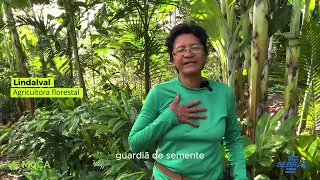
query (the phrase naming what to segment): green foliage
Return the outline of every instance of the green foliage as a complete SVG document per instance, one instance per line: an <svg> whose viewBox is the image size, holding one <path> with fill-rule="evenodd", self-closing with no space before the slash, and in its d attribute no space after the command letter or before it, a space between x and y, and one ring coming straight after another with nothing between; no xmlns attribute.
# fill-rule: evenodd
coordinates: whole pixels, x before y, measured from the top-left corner
<svg viewBox="0 0 320 180"><path fill-rule="evenodd" d="M149 179L153 163L149 161L125 159L117 160L116 154L130 152L127 140L129 132L140 110L146 71L150 71L151 86L172 78L176 74L169 65L169 57L163 44L168 29L172 24L167 21L168 15L172 15L175 3L181 9L184 17L174 17L176 22L195 19L206 29L210 37L209 47L218 52L210 54L203 75L214 80L220 79L220 59L234 52L242 54L243 47L247 46L251 38L243 39L238 48L223 52L222 33L222 24L227 23L221 15L218 1L193 1L190 6L184 1L149 1L148 6L142 1L101 1L91 0L86 2L70 1L75 22L78 51L87 88L92 101L83 102L73 99L50 99L45 106L37 99L37 109L33 117L24 114L16 123L15 111L13 101L9 99L10 77L22 75L10 69L15 61L10 55L10 39L7 31L0 35L0 60L0 120L10 123L0 128L0 154L5 157L19 159L4 165L0 164L0 172L10 171L15 172L21 170L28 179L98 179ZM4 0L19 9L14 9L18 32L22 47L27 56L27 64L30 74L35 77L49 76L54 77L56 87L75 87L79 76L75 73L77 68L67 32L67 28L71 26L69 14L63 13L55 16L40 11L34 12L25 8L28 1L14 0ZM315 136L292 136L290 131L299 118L294 117L284 122L279 128L277 124L282 112L273 117L264 116L257 122L255 142L251 141L247 136L243 136L245 154L248 165L248 175L252 174L252 179L264 179L285 178L282 169L274 168L276 161L285 160L288 155L298 154L309 162L309 167L298 174L305 178L314 176L319 167L319 138ZM300 38L299 86L301 90L310 92L309 105L303 112L307 112L307 119L311 122L319 116L319 55L319 18L303 25ZM288 1L279 1L277 7L270 7L273 15L269 22L269 36L273 35L274 39L270 72L277 85L269 88L269 92L283 90L281 82L284 82L285 54L287 39L276 32L286 32L290 18L291 5L285 5ZM23 158L39 158L50 163L51 168L40 170L36 168L17 169L17 163ZM237 31L229 39L240 36L236 41L242 38L239 3L235 1L228 1L229 6L235 3L234 12L238 21ZM92 21L90 17L84 17L88 10L97 10ZM49 3L47 0L32 0L33 4ZM63 9L64 1L58 0L58 5ZM246 5L251 6L254 0L246 1ZM150 64L150 69L146 69L146 59ZM245 125L251 126L252 122L248 120ZM6 28L5 24L0 24L1 29ZM315 9L311 3L310 11ZM278 177L269 177L275 173Z"/></svg>
<svg viewBox="0 0 320 180"><path fill-rule="evenodd" d="M320 34L320 26L319 21L320 23L320 18L315 18L317 19L311 19L310 22L307 22L303 25L299 41L300 41L300 45L301 51L300 49L299 66L302 68L299 72L299 80L301 84L301 87L307 87L308 85L307 86L308 73L311 73L311 78L320 76L319 72L320 64L320 54L319 56L320 50L320 42L319 38ZM311 83L312 79L308 82Z"/></svg>
<svg viewBox="0 0 320 180"><path fill-rule="evenodd" d="M300 37L300 48L301 46L299 61L299 68L300 66L299 75L299 84L302 90L303 104L301 111L303 121L307 121L306 124L311 124L310 129L307 129L310 134L314 133L316 116L319 114L316 109L318 107L320 95L320 22L320 17L316 18L312 18L309 23L308 21L303 25Z"/></svg>
<svg viewBox="0 0 320 180"><path fill-rule="evenodd" d="M199 24L203 26L206 30L211 39L211 41L216 42L219 44L219 41L222 37L221 31L223 30L221 28L224 19L221 19L222 15L221 14L220 8L217 2L196 1L192 1L191 4L191 11L193 18L195 18ZM198 10L202 9L201 10L201 11Z"/></svg>
<svg viewBox="0 0 320 180"><path fill-rule="evenodd" d="M43 163L41 159L35 159L29 158L31 159L21 160L16 160L10 161L6 163L0 167L0 173L2 169L4 171L3 174L7 171L9 171L12 173L23 172L21 173L25 176L23 178L31 180L37 179L41 180L52 179L60 179L64 180L68 179L72 179L73 177L67 175L67 171L61 174L57 169L51 168L48 162L44 163Z"/></svg>
<svg viewBox="0 0 320 180"><path fill-rule="evenodd" d="M150 175L150 171L143 162L135 162L131 159L121 160L115 160L116 153L125 153L129 151L128 139L128 134L141 107L141 103L135 100L132 95L124 91L119 91L103 99L97 99L93 102L81 104L80 106L75 106L75 102L71 99L64 100L60 100L53 106L36 110L34 117L24 116L19 121L9 128L9 131L2 130L0 136L8 142L0 146L0 151L7 156L27 156L30 152L33 157L37 157L49 162L51 167L59 171L54 171L44 170L40 172L33 170L24 174L28 177L39 177L43 178L51 176L52 173L60 173L68 176L85 178L92 177L118 177L132 176L133 178L138 176L143 178L146 174ZM111 157L109 162L100 157Z"/></svg>
<svg viewBox="0 0 320 180"><path fill-rule="evenodd" d="M270 94L275 93L280 93L284 91L284 85L278 83L276 84L275 84L272 86L268 88L268 91Z"/></svg>
<svg viewBox="0 0 320 180"><path fill-rule="evenodd" d="M17 171L19 169L19 165L16 161L12 161L14 162L9 163L8 167L10 171Z"/></svg>
<svg viewBox="0 0 320 180"><path fill-rule="evenodd" d="M23 161L23 163L21 165L21 169L23 169L23 174L26 178L30 180L37 179L45 180L46 179L62 179L60 180L72 179L73 177L67 175L67 171L65 171L62 173L61 173L57 170L53 168L51 168L48 162L43 163L40 158L38 161L35 161L31 159L26 160L28 161Z"/></svg>
<svg viewBox="0 0 320 180"><path fill-rule="evenodd" d="M268 27L268 31L269 37L270 37L276 33L279 29L281 31L285 25L286 26L289 23L291 18L291 14L292 6L290 5L285 5L283 6L278 8L273 12L272 13L273 18L269 21Z"/></svg>
<svg viewBox="0 0 320 180"><path fill-rule="evenodd" d="M300 155L302 161L307 159L308 167L295 176L298 178L300 173L304 179L309 177L314 178L316 177L316 173L319 168L320 159L319 158L320 141L318 136L292 136L292 128L298 121L300 117L292 117L284 121L279 127L278 123L284 111L280 110L277 114L271 117L265 114L260 118L256 126L255 132L256 132L255 142L251 141L249 137L243 136L244 153L245 154L248 172L248 177L255 179L272 179L272 177L276 178L287 178L282 169L276 167L276 163L280 161L287 161L287 156Z"/></svg>
<svg viewBox="0 0 320 180"><path fill-rule="evenodd" d="M4 0L5 2L13 6L14 7L19 8L23 8L27 6L27 0Z"/></svg>
<svg viewBox="0 0 320 180"><path fill-rule="evenodd" d="M292 128L297 122L299 118L297 117L293 117L287 120L278 127L278 122L284 112L281 109L274 117L270 117L265 113L259 120L256 126L255 132L256 136L255 138L255 142L253 142L247 137L243 136L244 144L244 151L248 166L252 166L250 174L254 177L260 174L266 173L271 170L275 167L276 161L281 152L289 154L294 153L288 149L288 143L298 136L291 136Z"/></svg>
<svg viewBox="0 0 320 180"><path fill-rule="evenodd" d="M315 135L311 135L313 136L305 136L301 138L297 139L297 146L295 146L296 151L307 160L308 164L308 166L303 172L303 177L306 178L315 176L317 172L320 168L320 140L319 136Z"/></svg>
<svg viewBox="0 0 320 180"><path fill-rule="evenodd" d="M4 164L0 164L0 176L4 174L6 172L7 166Z"/></svg>

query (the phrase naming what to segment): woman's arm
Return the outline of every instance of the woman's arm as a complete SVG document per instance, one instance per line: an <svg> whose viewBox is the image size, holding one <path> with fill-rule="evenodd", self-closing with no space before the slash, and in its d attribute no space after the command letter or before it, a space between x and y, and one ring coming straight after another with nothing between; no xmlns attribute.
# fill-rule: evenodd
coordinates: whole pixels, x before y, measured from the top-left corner
<svg viewBox="0 0 320 180"><path fill-rule="evenodd" d="M226 151L228 155L229 161L231 161L232 172L234 180L246 180L248 179L246 173L246 162L244 154L243 142L241 137L239 125L237 120L236 109L235 101L232 89L230 87L229 89L230 99L228 105L229 103L228 112L228 116L226 124L226 129L225 133L224 144Z"/></svg>
<svg viewBox="0 0 320 180"><path fill-rule="evenodd" d="M128 140L131 151L135 153L142 152L148 148L167 133L173 126L179 124L178 118L176 116L173 111L169 108L165 109L159 116L160 99L156 87L153 87L147 96L144 104L141 111L130 132Z"/></svg>

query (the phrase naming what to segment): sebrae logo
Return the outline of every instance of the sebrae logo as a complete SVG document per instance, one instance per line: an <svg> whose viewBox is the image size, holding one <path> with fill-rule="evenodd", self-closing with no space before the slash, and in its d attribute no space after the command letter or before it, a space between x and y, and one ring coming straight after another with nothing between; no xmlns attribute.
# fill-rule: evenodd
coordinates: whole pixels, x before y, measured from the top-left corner
<svg viewBox="0 0 320 180"><path fill-rule="evenodd" d="M288 161L286 162L277 162L277 167L284 168L285 168L285 173L291 174L295 174L296 173L296 169L299 168L307 168L308 166L307 161L299 161L299 156L288 156Z"/></svg>

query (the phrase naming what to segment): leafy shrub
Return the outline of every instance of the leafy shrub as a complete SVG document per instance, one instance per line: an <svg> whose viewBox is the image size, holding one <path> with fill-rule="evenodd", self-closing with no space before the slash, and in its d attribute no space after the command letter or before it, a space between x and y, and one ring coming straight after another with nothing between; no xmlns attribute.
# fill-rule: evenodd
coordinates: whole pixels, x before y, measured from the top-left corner
<svg viewBox="0 0 320 180"><path fill-rule="evenodd" d="M5 137L9 143L0 146L0 151L7 156L35 158L39 158L43 161L48 161L51 167L58 170L61 174L65 172L70 175L76 178L98 179L107 178L119 178L130 177L134 179L141 178L150 178L151 168L148 164L130 159L122 160L115 160L116 153L126 153L129 151L128 138L129 133L141 107L141 103L134 98L130 93L121 91L112 95L99 94L104 98L87 103L83 103L79 106L71 99L63 100L59 99L53 106L40 108L36 109L34 117L26 116L21 117L10 129L10 134Z"/></svg>

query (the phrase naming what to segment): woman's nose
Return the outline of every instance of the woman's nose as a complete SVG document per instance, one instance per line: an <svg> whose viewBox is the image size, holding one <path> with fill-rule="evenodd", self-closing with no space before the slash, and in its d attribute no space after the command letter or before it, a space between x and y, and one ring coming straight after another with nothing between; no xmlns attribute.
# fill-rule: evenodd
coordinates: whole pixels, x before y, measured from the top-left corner
<svg viewBox="0 0 320 180"><path fill-rule="evenodd" d="M185 53L184 57L189 57L194 55L191 51L190 49L186 49L186 53Z"/></svg>

